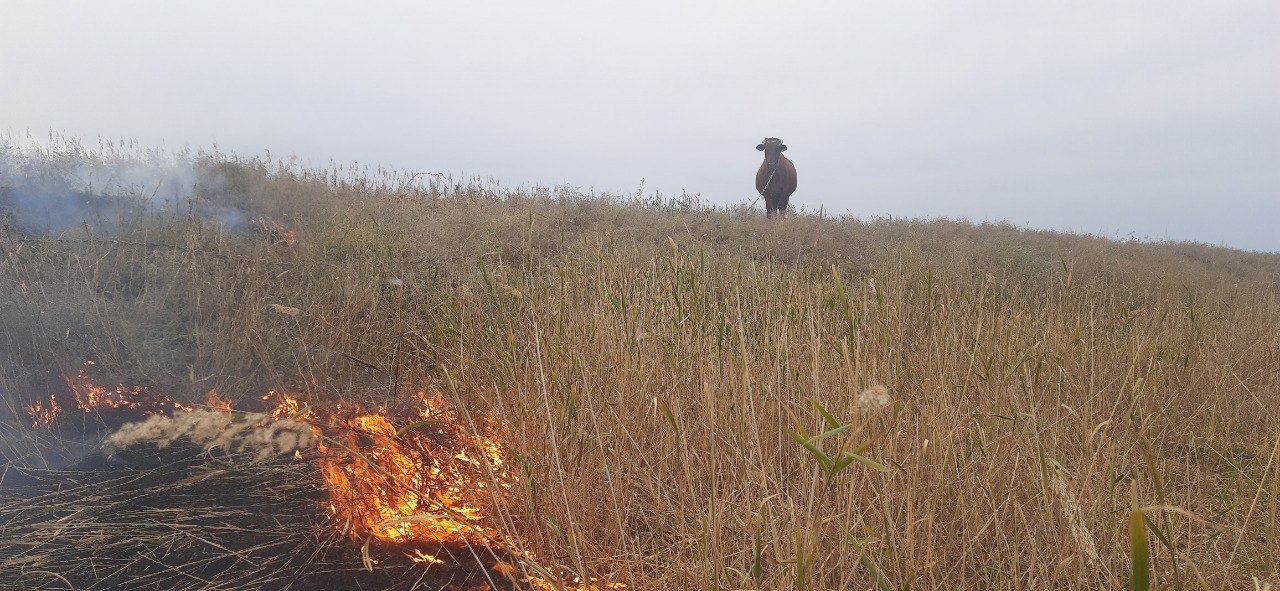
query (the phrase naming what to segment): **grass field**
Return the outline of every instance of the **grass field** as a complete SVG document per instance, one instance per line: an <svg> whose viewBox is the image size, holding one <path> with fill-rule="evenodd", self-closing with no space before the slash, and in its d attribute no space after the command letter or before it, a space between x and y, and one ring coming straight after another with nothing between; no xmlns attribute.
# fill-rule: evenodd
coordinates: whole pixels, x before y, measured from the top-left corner
<svg viewBox="0 0 1280 591"><path fill-rule="evenodd" d="M634 589L1092 589L1130 586L1135 560L1159 588L1252 589L1280 579L1280 256L1191 244L1127 242L958 221L830 219L804 213L776 222L744 207L714 208L687 197L583 195L571 188L503 188L492 182L402 175L375 169L309 170L287 163L207 154L194 156L195 194L163 211L125 214L111 234L77 226L40 237L8 229L0 238L0 414L6 414L0 453L13 462L38 462L24 408L90 358L112 377L199 401L210 388L244 403L269 388L292 387L314 400L389 400L409 388L437 390L468 413L496 417L527 471L503 517L541 554L584 573L627 582ZM271 221L238 227L198 212L218 211ZM74 150L42 156L50 163L95 156Z"/></svg>

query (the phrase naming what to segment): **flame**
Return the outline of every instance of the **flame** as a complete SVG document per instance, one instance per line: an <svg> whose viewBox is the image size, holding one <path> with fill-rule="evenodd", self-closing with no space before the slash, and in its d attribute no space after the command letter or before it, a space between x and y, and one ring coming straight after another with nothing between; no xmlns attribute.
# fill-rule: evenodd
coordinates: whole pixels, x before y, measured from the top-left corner
<svg viewBox="0 0 1280 591"><path fill-rule="evenodd" d="M372 539L400 547L408 559L428 565L445 563L437 555L427 552L433 544L467 543L500 549L519 562L536 563L533 553L521 549L524 541L494 526L489 509L500 507L508 490L518 483L500 440L501 426L491 418L482 418L474 429L440 393L417 392L408 410L368 409L352 403L304 405L297 395L272 389L260 398L269 404L271 418L309 422L319 437L315 456L329 496L326 508L335 526L356 542L363 540L362 559L367 569L379 563L369 553ZM88 375L95 363L89 360L77 375L64 378L78 408L84 412L123 411L139 417L156 414L169 415L192 408L139 387L101 387ZM494 568L499 574L539 591L621 591L626 584L565 577L556 582L537 576L520 576L511 562L501 562ZM33 404L28 410L35 426L52 428L64 414L57 394ZM232 414L231 402L210 389L205 398L205 406ZM296 460L304 457L300 451L292 452Z"/></svg>
<svg viewBox="0 0 1280 591"><path fill-rule="evenodd" d="M288 246L293 246L296 242L296 232L288 229L280 222L272 218L263 216L251 219L249 223L256 228L273 244L284 244Z"/></svg>
<svg viewBox="0 0 1280 591"><path fill-rule="evenodd" d="M415 562L430 564L442 564L445 562L432 554L425 553L418 549L413 549L411 553L405 555Z"/></svg>
<svg viewBox="0 0 1280 591"><path fill-rule="evenodd" d="M211 389L206 396L206 406L212 409L216 409L221 410L229 416L232 414L231 406L229 400L224 400L218 395L216 391Z"/></svg>
<svg viewBox="0 0 1280 591"><path fill-rule="evenodd" d="M50 395L47 406L43 401L37 401L28 409L28 413L32 418L34 426L41 427L49 427L53 425L61 415L62 411L54 395Z"/></svg>
<svg viewBox="0 0 1280 591"><path fill-rule="evenodd" d="M416 412L423 420L397 427L383 408L374 414L349 406L335 405L335 412L322 419L319 429L327 438L319 445L321 470L330 494L329 510L337 521L351 524L347 533L356 540L369 536L387 542L441 543L454 542L484 542L503 539L503 533L487 524L485 506L497 500L489 491L510 488L515 476L502 469L505 463L500 444L492 439L466 432L456 411L438 394L430 397L421 392L415 397L421 406ZM296 398L287 394L273 393L279 400L274 416L293 416L302 411Z"/></svg>
<svg viewBox="0 0 1280 591"><path fill-rule="evenodd" d="M109 409L120 409L134 411L143 416L158 414L171 414L176 411L190 411L191 407L180 404L166 396L148 392L137 386L131 388L122 384L111 387L99 386L90 378L86 369L97 365L92 360L84 362L85 367L80 370L77 375L63 377L75 397L77 408L87 413Z"/></svg>
<svg viewBox="0 0 1280 591"><path fill-rule="evenodd" d="M88 360L76 375L63 378L74 400L74 408L82 411L86 414L114 410L140 416L147 416L159 414L170 415L178 411L190 411L191 407L179 403L166 396L153 393L139 387L129 387L122 384L110 387L98 385L87 373L97 365L94 361ZM51 428L64 416L58 393L49 395L47 406L43 401L36 401L27 411L32 418L34 426Z"/></svg>
<svg viewBox="0 0 1280 591"><path fill-rule="evenodd" d="M276 419L282 419L295 418L301 420L315 420L317 417L311 411L309 407L304 411L302 406L297 399L287 394L280 393L275 390L271 390L261 398L264 400L271 400L273 397L279 400L276 407L271 411L271 416Z"/></svg>

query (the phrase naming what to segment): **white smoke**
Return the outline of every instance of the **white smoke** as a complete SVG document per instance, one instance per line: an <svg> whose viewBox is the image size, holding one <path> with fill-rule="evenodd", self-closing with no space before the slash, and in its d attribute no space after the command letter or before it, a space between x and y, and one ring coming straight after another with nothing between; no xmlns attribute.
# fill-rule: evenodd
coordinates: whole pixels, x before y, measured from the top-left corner
<svg viewBox="0 0 1280 591"><path fill-rule="evenodd" d="M147 215L188 213L217 220L234 231L244 227L250 215L236 208L211 204L196 198L200 192L218 191L221 181L214 175L200 175L196 156L189 151L173 152L140 148L132 144L105 142L96 149L86 149L79 141L55 136L45 143L26 138L0 137L0 222L22 233L38 234L56 232L82 226L99 233L113 232Z"/></svg>
<svg viewBox="0 0 1280 591"><path fill-rule="evenodd" d="M143 421L126 424L105 439L104 444L108 449L122 449L142 443L154 443L160 448L166 448L178 439L185 438L202 447L205 451L220 448L229 452L256 452L258 459L265 460L274 455L289 453L312 446L315 430L307 424L291 420L275 420L264 414L247 414L235 417L228 413L206 410L193 410L169 416L152 416Z"/></svg>

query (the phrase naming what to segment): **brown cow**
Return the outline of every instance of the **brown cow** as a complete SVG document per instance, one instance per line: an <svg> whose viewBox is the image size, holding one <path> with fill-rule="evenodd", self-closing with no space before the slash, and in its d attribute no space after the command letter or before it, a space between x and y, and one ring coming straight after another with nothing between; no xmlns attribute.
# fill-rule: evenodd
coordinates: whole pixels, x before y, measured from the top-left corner
<svg viewBox="0 0 1280 591"><path fill-rule="evenodd" d="M766 138L756 148L765 153L765 158L756 175L756 188L765 201L767 217L772 217L775 210L784 216L790 197L797 188L797 174L794 164L782 154L788 148L779 138Z"/></svg>

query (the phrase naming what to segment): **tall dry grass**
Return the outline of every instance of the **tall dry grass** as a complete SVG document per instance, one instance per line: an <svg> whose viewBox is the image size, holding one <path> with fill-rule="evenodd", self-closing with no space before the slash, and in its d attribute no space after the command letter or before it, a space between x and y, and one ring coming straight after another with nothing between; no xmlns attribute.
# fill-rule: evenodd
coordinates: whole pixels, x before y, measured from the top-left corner
<svg viewBox="0 0 1280 591"><path fill-rule="evenodd" d="M501 188L492 183L374 172L326 171L212 154L199 159L203 178L217 178L191 197L273 217L299 233L293 245L190 216L141 216L118 234L72 233L31 241L10 232L0 239L0 355L9 433L21 430L21 406L89 357L117 378L198 399L211 389L243 401L271 386L302 388L312 397L393 399L404 386L438 388L472 413L498 416L526 477L504 517L544 556L645 589L1008 589L1115 588L1132 583L1131 514L1142 515L1153 585L1233 590L1280 578L1280 257L1190 244L1148 244L939 220L862 222L800 215L775 223L755 213L651 196L580 196L573 189ZM852 452L870 461L824 466L797 438L829 457ZM8 439L5 457L39 461L31 441ZM881 387L892 401L875 404Z"/></svg>

